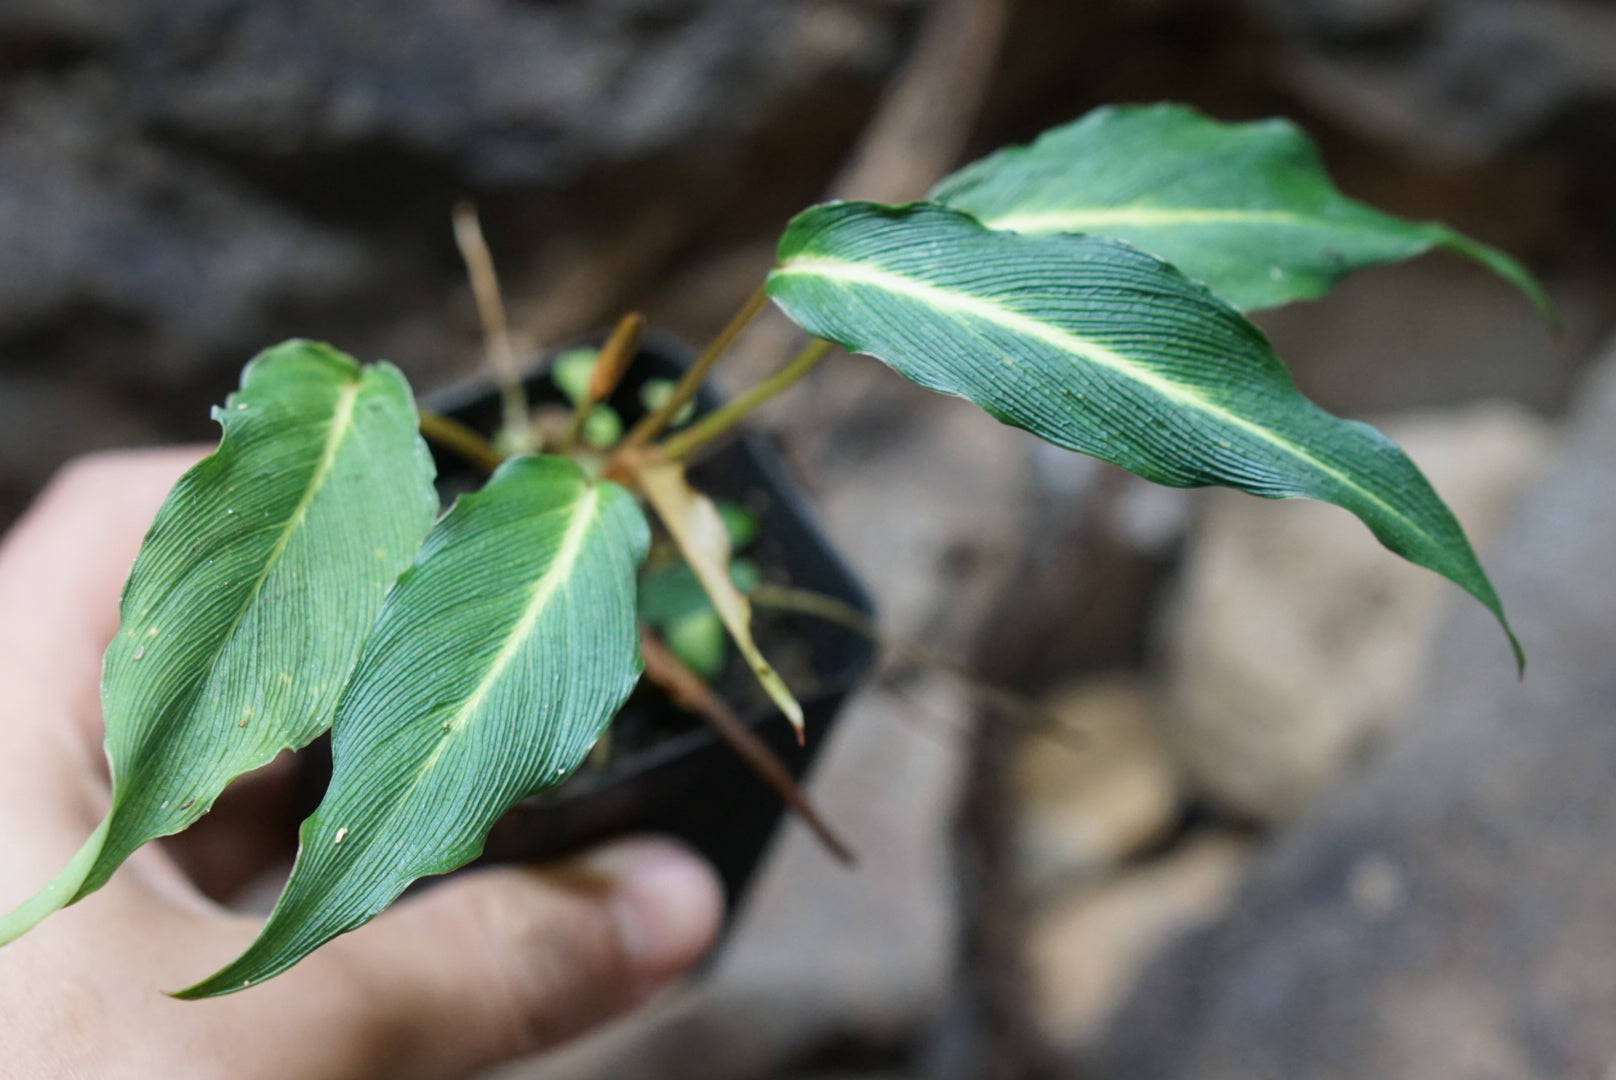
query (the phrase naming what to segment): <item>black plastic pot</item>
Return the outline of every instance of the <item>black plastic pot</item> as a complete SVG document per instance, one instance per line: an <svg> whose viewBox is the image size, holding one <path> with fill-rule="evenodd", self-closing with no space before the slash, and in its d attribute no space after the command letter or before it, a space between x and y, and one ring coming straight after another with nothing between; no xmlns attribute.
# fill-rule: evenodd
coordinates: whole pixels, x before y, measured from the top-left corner
<svg viewBox="0 0 1616 1080"><path fill-rule="evenodd" d="M644 681L627 708L664 710L670 735L519 804L491 831L482 861L524 861L562 855L612 837L636 832L677 836L705 855L717 868L734 909L774 833L783 808L777 795L705 727L682 713ZM692 482L707 493L741 502L757 516L760 537L752 547L767 579L836 598L868 614L873 610L866 591L824 538L775 450L761 437L744 434L691 469ZM783 716L765 701L731 702L740 718L777 751L796 776L802 776L825 738L847 694L872 667L876 650L867 638L841 626L811 617L759 611L777 641L787 640L797 671L786 673L805 710L806 739L800 748ZM649 378L677 379L693 357L683 345L648 336L612 402L629 424L640 415L639 386ZM427 406L489 435L500 422L500 399L486 382L450 387L427 398ZM436 449L440 488L448 495L481 482L461 460ZM542 369L526 380L533 401L557 400L555 389ZM715 408L719 399L706 387L696 401L698 414ZM751 688L729 671L714 684Z"/></svg>

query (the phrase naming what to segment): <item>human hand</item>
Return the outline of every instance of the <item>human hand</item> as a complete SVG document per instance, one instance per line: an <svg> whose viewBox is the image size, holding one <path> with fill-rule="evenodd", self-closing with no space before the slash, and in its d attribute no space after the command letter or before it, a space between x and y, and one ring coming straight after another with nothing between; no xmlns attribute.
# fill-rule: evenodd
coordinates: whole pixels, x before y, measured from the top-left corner
<svg viewBox="0 0 1616 1080"><path fill-rule="evenodd" d="M0 1078L214 1078L294 1080L455 1076L482 1064L551 1046L627 1008L698 960L712 942L721 916L721 890L710 868L671 842L623 841L568 863L538 869L506 868L466 873L408 900L259 987L219 999L181 1003L158 992L188 985L240 953L260 924L217 903L262 866L276 848L267 824L283 814L292 773L285 759L245 779L187 834L143 848L96 894L56 914L0 952ZM98 695L101 652L116 629L118 592L146 528L174 479L199 456L193 449L101 454L69 466L0 545L0 910L10 910L55 875L99 822L109 801Z"/></svg>

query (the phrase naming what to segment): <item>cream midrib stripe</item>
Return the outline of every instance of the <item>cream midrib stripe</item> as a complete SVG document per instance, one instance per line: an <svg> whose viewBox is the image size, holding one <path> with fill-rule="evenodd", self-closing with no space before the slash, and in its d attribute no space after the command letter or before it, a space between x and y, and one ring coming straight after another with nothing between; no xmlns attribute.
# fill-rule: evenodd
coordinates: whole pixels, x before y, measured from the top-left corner
<svg viewBox="0 0 1616 1080"><path fill-rule="evenodd" d="M342 389L330 425L320 461L311 477L310 481L266 561L237 620L237 624L258 594L270 573L289 544L291 538L302 525L314 499L332 472L340 447L352 429L357 400L362 384L362 378L357 378Z"/></svg>
<svg viewBox="0 0 1616 1080"><path fill-rule="evenodd" d="M595 519L599 504L599 489L591 484L586 490L553 561L537 583L527 607L476 688L451 720L447 721L448 729L431 752L414 771L398 798L394 799L370 829L379 832L402 812L412 794L431 773L450 743L450 736L464 727L466 721L481 705L492 688L520 650L533 626L542 615L583 551L583 541ZM314 849L305 848L299 852L292 880L294 885L306 852ZM361 844L350 844L344 851L358 850ZM365 837L354 837L362 843ZM274 923L274 915L266 928Z"/></svg>
<svg viewBox="0 0 1616 1080"><path fill-rule="evenodd" d="M586 489L554 559L537 584L527 608L512 629L505 644L472 694L448 723L450 732L459 730L480 707L493 686L524 645L533 628L575 566L583 549L585 538L595 519L599 503L599 489L592 485ZM422 769L423 774L436 759L447 741L443 739Z"/></svg>
<svg viewBox="0 0 1616 1080"><path fill-rule="evenodd" d="M320 460L317 464L304 491L286 521L278 538L266 557L262 567L243 600L211 659L216 660L229 643L289 544L291 538L301 526L315 497L331 473L341 446L352 427L358 394L363 380L356 378L341 389L333 410Z"/></svg>
<svg viewBox="0 0 1616 1080"><path fill-rule="evenodd" d="M352 428L357 399L363 383L360 376L342 387L332 413L321 457L309 481L253 583L210 659L209 677L199 685L204 688L212 681L212 665L225 650L296 532L300 528L315 497L331 473L341 445ZM109 753L108 758L113 790L113 804L107 815L108 822L122 802L123 785L117 760ZM144 743L143 739L132 744L125 742L120 745L124 750ZM188 720L194 713L188 708L182 716ZM97 853L96 866L101 861ZM92 864L85 876L94 868Z"/></svg>
<svg viewBox="0 0 1616 1080"><path fill-rule="evenodd" d="M1120 225L1159 228L1187 225L1264 224L1301 226L1314 223L1316 219L1285 211L1243 210L1235 209L1157 208L1126 207L1016 212L980 219L988 228L1034 234L1046 233L1079 232L1088 228Z"/></svg>
<svg viewBox="0 0 1616 1080"><path fill-rule="evenodd" d="M351 429L361 381L357 379L341 389L330 421L321 457L304 491L285 524L221 643L221 651L229 641L288 546L291 538L303 524L314 499L330 475L342 443Z"/></svg>
<svg viewBox="0 0 1616 1080"><path fill-rule="evenodd" d="M290 543L291 537L301 528L314 499L332 472L340 447L353 426L353 418L362 381L356 379L341 390L328 427L327 436L320 460L303 492L242 603L229 629L221 640L220 653L226 647Z"/></svg>
<svg viewBox="0 0 1616 1080"><path fill-rule="evenodd" d="M381 830L403 810L413 792L431 773L450 743L450 737L462 729L468 719L479 709L494 685L524 645L534 625L542 615L577 561L599 506L599 488L591 485L586 490L553 561L535 586L534 593L522 615L476 688L452 719L446 722L447 729L429 755L422 761L399 798L394 799L374 828Z"/></svg>
<svg viewBox="0 0 1616 1080"><path fill-rule="evenodd" d="M532 628L546 609L583 550L583 541L595 519L599 503L599 488L590 485L574 511L575 515L552 562L535 586L534 593L521 617L475 690L449 723L449 729L414 773L398 798L394 799L370 829L379 832L402 812L412 794L429 775L451 741L449 735L463 727L465 722L481 705L495 683L520 650ZM301 846L282 904L298 885L305 858L317 850L347 852L361 850L366 837L357 836L344 848L323 844L319 849L307 844ZM230 967L242 964L258 950L281 914L282 906L278 905L258 937ZM283 947L270 951L273 963L278 963ZM384 868L382 872L390 882L392 870ZM337 826L346 835L348 826ZM313 888L317 891L325 886L318 883Z"/></svg>
<svg viewBox="0 0 1616 1080"><path fill-rule="evenodd" d="M952 291L869 266L835 259L807 257L788 260L773 272L780 276L807 276L869 285L946 310L951 309L1039 340L1061 350L1076 353L1185 406L1216 417L1259 438L1332 477L1422 533L1407 516L1336 469L1304 452L1301 448L1262 427L1204 400L1186 387L1158 375L1102 345L984 299Z"/></svg>

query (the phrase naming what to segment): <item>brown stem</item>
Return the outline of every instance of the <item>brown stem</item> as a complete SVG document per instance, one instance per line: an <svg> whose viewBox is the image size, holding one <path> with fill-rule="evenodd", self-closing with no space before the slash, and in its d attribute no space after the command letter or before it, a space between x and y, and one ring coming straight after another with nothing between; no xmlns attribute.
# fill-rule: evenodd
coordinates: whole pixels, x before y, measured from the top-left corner
<svg viewBox="0 0 1616 1080"><path fill-rule="evenodd" d="M477 432L455 420L423 409L417 409L420 433L430 441L449 450L487 474L492 474L505 458Z"/></svg>
<svg viewBox="0 0 1616 1080"><path fill-rule="evenodd" d="M630 313L621 319L597 354L586 391L577 403L567 430L561 444L561 453L568 453L574 448L593 407L611 395L636 354L645 323L643 316L637 313Z"/></svg>
<svg viewBox="0 0 1616 1080"><path fill-rule="evenodd" d="M760 778L764 780L816 835L824 847L841 862L850 866L856 862L856 856L817 812L786 766L768 745L740 721L726 703L660 641L650 629L641 625L641 646L645 675L665 691L675 703L697 714Z"/></svg>
<svg viewBox="0 0 1616 1080"><path fill-rule="evenodd" d="M843 626L868 638L891 653L943 672L957 680L974 696L992 711L1032 732L1047 734L1062 742L1075 741L1086 748L1086 737L1081 730L1065 724L1021 694L986 681L964 665L941 653L891 636L860 610L835 598L815 592L760 582L746 595L757 606L808 615Z"/></svg>
<svg viewBox="0 0 1616 1080"><path fill-rule="evenodd" d="M456 204L453 210L453 223L456 242L467 268L483 331L485 354L491 371L499 385L503 407L503 426L512 446L523 452L533 449L526 396L510 339L496 271L482 232L475 205L468 200Z"/></svg>

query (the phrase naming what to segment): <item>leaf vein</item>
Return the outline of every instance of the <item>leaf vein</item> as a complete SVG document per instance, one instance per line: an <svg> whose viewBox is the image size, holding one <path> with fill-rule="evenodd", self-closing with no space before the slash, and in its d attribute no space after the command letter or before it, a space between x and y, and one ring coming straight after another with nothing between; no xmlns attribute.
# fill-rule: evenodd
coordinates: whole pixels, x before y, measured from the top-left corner
<svg viewBox="0 0 1616 1080"><path fill-rule="evenodd" d="M1077 355L1147 387L1176 403L1211 416L1244 431L1319 470L1423 535L1427 532L1412 518L1339 470L1312 455L1302 447L1203 398L1194 389L1160 375L1097 342L1010 309L990 299L964 294L931 284L888 270L826 257L805 257L788 260L774 272L778 275L814 277L871 286L939 308L975 317Z"/></svg>
<svg viewBox="0 0 1616 1080"><path fill-rule="evenodd" d="M535 585L533 595L518 621L513 625L505 643L490 663L488 670L452 718L443 722L442 727L450 736L461 729L478 710L499 679L521 650L536 623L548 608L564 581L568 580L585 547L584 541L598 514L600 504L598 487L589 486L574 511L574 516L550 565ZM440 740L415 773L407 787L412 793L432 770L451 741L447 737ZM407 794L395 802L395 811L407 801Z"/></svg>
<svg viewBox="0 0 1616 1080"><path fill-rule="evenodd" d="M1123 206L1112 208L1013 212L981 220L990 229L1036 234L1078 232L1095 227L1136 226L1148 228L1163 228L1183 226L1252 225L1326 226L1332 224L1328 219L1285 211L1202 208L1169 208L1138 206Z"/></svg>

